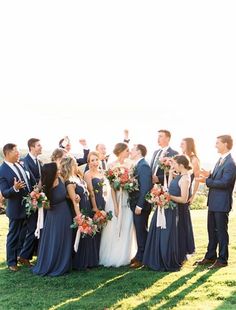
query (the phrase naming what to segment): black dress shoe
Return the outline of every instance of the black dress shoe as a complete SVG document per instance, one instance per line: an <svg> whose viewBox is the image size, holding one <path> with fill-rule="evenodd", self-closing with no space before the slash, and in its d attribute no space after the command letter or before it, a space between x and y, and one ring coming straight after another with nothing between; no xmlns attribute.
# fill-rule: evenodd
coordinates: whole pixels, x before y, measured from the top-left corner
<svg viewBox="0 0 236 310"><path fill-rule="evenodd" d="M211 259L204 258L201 260L199 260L194 263L194 265L201 265L214 264L215 262L215 260Z"/></svg>
<svg viewBox="0 0 236 310"><path fill-rule="evenodd" d="M227 265L227 263L221 263L218 261L214 261L216 262L212 265L208 267L209 270L216 269L220 268L228 266Z"/></svg>

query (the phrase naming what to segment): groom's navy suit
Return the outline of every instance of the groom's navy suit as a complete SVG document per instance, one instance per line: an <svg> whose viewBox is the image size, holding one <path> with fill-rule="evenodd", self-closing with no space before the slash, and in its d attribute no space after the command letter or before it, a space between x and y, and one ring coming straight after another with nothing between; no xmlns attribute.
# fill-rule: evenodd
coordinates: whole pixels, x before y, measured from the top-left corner
<svg viewBox="0 0 236 310"><path fill-rule="evenodd" d="M6 215L8 216L9 220L9 231L7 237L7 245L6 243L7 251L7 262L8 266L12 266L17 265L17 253L19 240L24 223L26 216L25 207L22 202L23 197L27 195L29 192L27 188L21 189L19 191L15 191L13 187L14 185L14 178L18 179L18 177L12 169L4 161L0 168L0 190L2 194L7 201ZM28 246L25 240L23 248ZM30 185L29 179L28 184Z"/></svg>
<svg viewBox="0 0 236 310"><path fill-rule="evenodd" d="M135 258L140 262L142 262L146 241L147 237L148 219L151 210L151 206L145 199L145 195L151 190L152 186L152 176L151 169L149 165L143 157L137 164L135 168L135 176L137 177L139 185L139 190L130 193L130 207L134 214L134 223L136 231L137 240L138 248ZM136 206L137 206L143 209L140 215L135 215L135 210Z"/></svg>
<svg viewBox="0 0 236 310"><path fill-rule="evenodd" d="M155 175L157 176L161 185L164 185L164 170L159 167L158 168ZM173 157L178 154L178 152L174 150L170 147L168 147L168 149L164 152L164 156L167 157ZM152 171L153 173L153 169L154 171L157 154L160 154L161 149L159 149L154 152L150 165Z"/></svg>
<svg viewBox="0 0 236 310"><path fill-rule="evenodd" d="M208 235L209 241L207 251L205 258L213 260L217 258L217 261L224 264L227 264L228 256L228 244L229 240L228 231L228 216L231 209L233 200L232 195L235 183L236 173L236 166L234 161L230 154L225 157L222 164L217 164L211 175L206 179L206 185L208 186L209 190L207 205L208 205ZM217 256L216 249L219 243L219 254L218 259Z"/></svg>

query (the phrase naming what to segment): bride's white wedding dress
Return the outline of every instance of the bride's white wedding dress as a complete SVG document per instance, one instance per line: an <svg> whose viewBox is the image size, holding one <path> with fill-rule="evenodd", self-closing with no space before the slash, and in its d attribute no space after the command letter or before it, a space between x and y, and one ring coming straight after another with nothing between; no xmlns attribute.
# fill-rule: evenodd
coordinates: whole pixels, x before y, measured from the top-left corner
<svg viewBox="0 0 236 310"><path fill-rule="evenodd" d="M109 189L108 190L107 203L106 201L105 211L112 211L113 216L112 220L108 222L107 226L102 230L101 239L99 258L99 264L108 267L112 266L117 267L127 265L129 264L131 259L133 258L137 251L137 244L135 230L133 222L133 214L129 206L128 199L128 192L124 190L116 191L116 195L117 201L119 205L119 212L118 217L115 216L114 207L110 186L108 185Z"/></svg>

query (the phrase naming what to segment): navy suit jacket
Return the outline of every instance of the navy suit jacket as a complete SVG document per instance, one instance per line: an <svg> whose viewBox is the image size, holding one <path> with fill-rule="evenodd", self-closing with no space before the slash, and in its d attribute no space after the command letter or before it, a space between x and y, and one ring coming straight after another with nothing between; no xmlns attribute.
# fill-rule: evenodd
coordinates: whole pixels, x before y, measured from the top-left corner
<svg viewBox="0 0 236 310"><path fill-rule="evenodd" d="M4 161L3 163L0 167L0 190L2 194L7 201L6 215L11 219L22 219L26 217L25 208L25 207L22 203L22 201L23 197L27 195L28 193L27 187L16 192L13 187L14 183L14 178L18 179L17 175L14 172Z"/></svg>
<svg viewBox="0 0 236 310"><path fill-rule="evenodd" d="M84 156L81 158L76 158L76 159L78 166L82 165L87 163L87 158L90 151L89 149L87 150L88 149L83 149Z"/></svg>
<svg viewBox="0 0 236 310"><path fill-rule="evenodd" d="M160 168L158 168L156 174L157 178L158 176L159 181L163 186L164 182L164 170ZM178 154L178 152L174 150L170 147L166 150L165 157L173 157ZM152 158L150 166L151 166L151 170L153 169L154 161L158 152L159 152L159 149L155 151Z"/></svg>
<svg viewBox="0 0 236 310"><path fill-rule="evenodd" d="M32 187L37 184L39 183L40 178L40 174L38 166L37 167L34 161L30 155L28 154L23 160L24 169L29 172L30 176L30 182ZM38 160L40 166L42 169L42 163Z"/></svg>
<svg viewBox="0 0 236 310"><path fill-rule="evenodd" d="M150 211L150 205L145 199L145 195L151 190L152 186L152 174L151 169L149 165L145 159L144 158L140 160L135 168L135 176L137 177L139 186L139 190L129 193L130 201L130 206L133 211L137 205L138 206L144 210L149 211Z"/></svg>
<svg viewBox="0 0 236 310"><path fill-rule="evenodd" d="M236 173L236 165L230 153L221 165L213 171L213 172L206 180L206 184L209 189L208 199L207 204L209 208L209 211L222 212L229 212L231 209L233 200L232 195L235 183Z"/></svg>

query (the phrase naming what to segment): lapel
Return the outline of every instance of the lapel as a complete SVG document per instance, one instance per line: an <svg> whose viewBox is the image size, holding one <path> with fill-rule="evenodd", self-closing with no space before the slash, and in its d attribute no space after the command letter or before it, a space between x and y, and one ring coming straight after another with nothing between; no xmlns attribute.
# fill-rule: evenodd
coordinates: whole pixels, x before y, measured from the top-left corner
<svg viewBox="0 0 236 310"><path fill-rule="evenodd" d="M224 158L222 163L216 167L215 168L213 172L213 178L215 178L217 174L221 173L221 172L223 169L228 160L229 160L231 156L230 154L228 155Z"/></svg>
<svg viewBox="0 0 236 310"><path fill-rule="evenodd" d="M18 179L18 177L11 167L9 166L7 166L9 165L4 162L3 164L5 165L5 168L8 172L9 170L9 172L12 176L13 179L16 178Z"/></svg>

